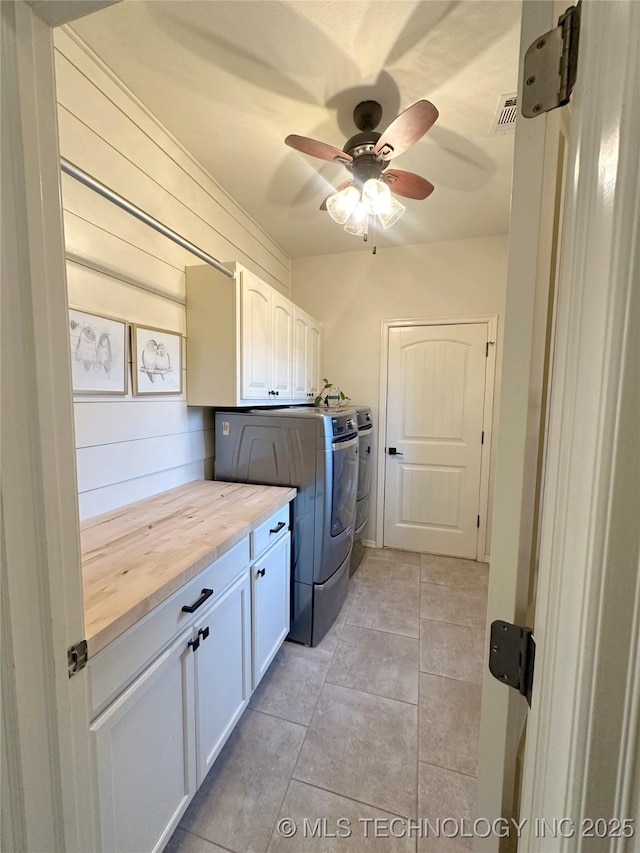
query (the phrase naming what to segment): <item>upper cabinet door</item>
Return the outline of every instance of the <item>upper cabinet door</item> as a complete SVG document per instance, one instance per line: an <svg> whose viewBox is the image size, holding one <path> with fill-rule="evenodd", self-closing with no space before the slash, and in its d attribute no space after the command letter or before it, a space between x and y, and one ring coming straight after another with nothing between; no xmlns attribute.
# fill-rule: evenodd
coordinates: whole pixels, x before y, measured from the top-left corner
<svg viewBox="0 0 640 853"><path fill-rule="evenodd" d="M273 355L272 342L272 288L245 269L242 273L241 294L241 395L243 399L271 399L269 392L273 390L271 383L271 376Z"/></svg>
<svg viewBox="0 0 640 853"><path fill-rule="evenodd" d="M306 313L295 307L294 312L293 347L293 399L308 402L310 390L308 383L309 368L308 363L309 329L310 319Z"/></svg>
<svg viewBox="0 0 640 853"><path fill-rule="evenodd" d="M307 369L307 385L309 394L314 398L319 392L321 387L320 378L320 345L321 329L319 324L309 317Z"/></svg>
<svg viewBox="0 0 640 853"><path fill-rule="evenodd" d="M285 297L273 289L272 294L272 366L271 389L277 398L289 400L292 396L292 356L293 334L293 304Z"/></svg>

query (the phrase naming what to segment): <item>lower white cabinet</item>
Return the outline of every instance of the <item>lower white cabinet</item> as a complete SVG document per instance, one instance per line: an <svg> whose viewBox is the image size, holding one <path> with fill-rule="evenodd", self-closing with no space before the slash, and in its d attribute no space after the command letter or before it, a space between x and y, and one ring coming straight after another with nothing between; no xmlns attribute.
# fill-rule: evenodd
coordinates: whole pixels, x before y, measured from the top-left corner
<svg viewBox="0 0 640 853"><path fill-rule="evenodd" d="M98 714L90 726L94 748L100 821L100 850L104 853L160 853L246 707L254 690L289 631L290 569L289 505L285 506L254 530L250 537L235 546L176 593L89 661L94 709ZM177 624L183 619L177 638L172 639ZM124 689L117 695L119 682Z"/></svg>
<svg viewBox="0 0 640 853"><path fill-rule="evenodd" d="M197 785L201 784L249 701L251 690L250 668L251 664L251 615L249 574L245 572L196 623L195 628L198 645L194 654L196 699Z"/></svg>
<svg viewBox="0 0 640 853"><path fill-rule="evenodd" d="M188 643L192 636L191 629L182 634L91 725L96 757L101 839L101 850L120 853L137 853L161 850L173 831L196 789L196 772L194 694L194 656Z"/></svg>
<svg viewBox="0 0 640 853"><path fill-rule="evenodd" d="M253 563L251 571L252 599L252 687L256 688L288 633L290 628L290 534L287 533Z"/></svg>

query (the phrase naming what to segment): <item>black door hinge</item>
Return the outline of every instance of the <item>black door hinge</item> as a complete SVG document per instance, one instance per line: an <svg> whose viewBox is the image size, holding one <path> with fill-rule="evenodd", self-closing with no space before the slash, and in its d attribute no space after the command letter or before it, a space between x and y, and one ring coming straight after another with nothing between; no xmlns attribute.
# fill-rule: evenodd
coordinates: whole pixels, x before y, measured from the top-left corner
<svg viewBox="0 0 640 853"><path fill-rule="evenodd" d="M87 664L88 656L87 641L84 639L69 647L67 651L68 661L68 674L69 678L84 668Z"/></svg>
<svg viewBox="0 0 640 853"><path fill-rule="evenodd" d="M535 657L535 643L531 629L500 620L496 620L491 624L490 641L489 668L492 675L501 682L515 688L525 697L530 707L531 702Z"/></svg>
<svg viewBox="0 0 640 853"><path fill-rule="evenodd" d="M478 514L477 519L477 528L481 527L480 526L480 517Z"/></svg>
<svg viewBox="0 0 640 853"><path fill-rule="evenodd" d="M522 114L525 118L532 118L568 103L576 80L578 56L580 23L580 2L575 6L569 7L559 19L557 27L537 38L529 47L524 57L523 76Z"/></svg>
<svg viewBox="0 0 640 853"><path fill-rule="evenodd" d="M483 429L481 437L481 444L484 445L485 432Z"/></svg>

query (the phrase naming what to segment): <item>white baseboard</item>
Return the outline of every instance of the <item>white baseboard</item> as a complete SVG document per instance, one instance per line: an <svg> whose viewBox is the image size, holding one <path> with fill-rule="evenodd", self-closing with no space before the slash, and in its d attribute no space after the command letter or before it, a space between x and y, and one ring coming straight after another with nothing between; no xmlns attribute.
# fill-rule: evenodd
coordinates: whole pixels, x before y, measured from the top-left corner
<svg viewBox="0 0 640 853"><path fill-rule="evenodd" d="M489 564L491 563L491 559L490 555L485 555L482 561Z"/></svg>
<svg viewBox="0 0 640 853"><path fill-rule="evenodd" d="M375 540L368 540L362 539L362 544L366 547L372 548L376 548L377 546Z"/></svg>

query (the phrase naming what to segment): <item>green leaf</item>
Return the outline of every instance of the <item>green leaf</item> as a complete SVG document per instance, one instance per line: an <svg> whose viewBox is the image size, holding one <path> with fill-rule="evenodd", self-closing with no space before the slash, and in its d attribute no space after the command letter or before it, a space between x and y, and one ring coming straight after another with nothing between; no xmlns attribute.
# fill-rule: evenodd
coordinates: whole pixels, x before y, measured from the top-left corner
<svg viewBox="0 0 640 853"><path fill-rule="evenodd" d="M341 390L340 392L340 398L343 400L347 399L345 395Z"/></svg>

